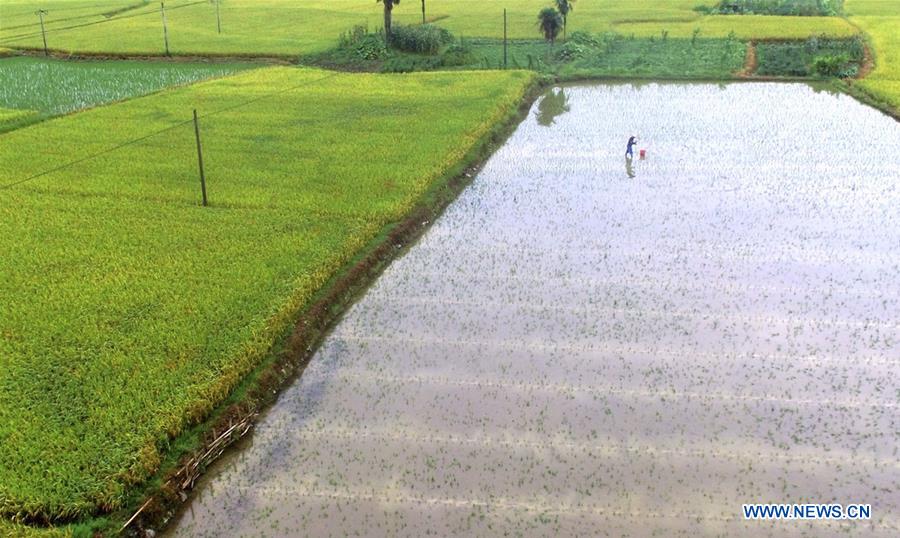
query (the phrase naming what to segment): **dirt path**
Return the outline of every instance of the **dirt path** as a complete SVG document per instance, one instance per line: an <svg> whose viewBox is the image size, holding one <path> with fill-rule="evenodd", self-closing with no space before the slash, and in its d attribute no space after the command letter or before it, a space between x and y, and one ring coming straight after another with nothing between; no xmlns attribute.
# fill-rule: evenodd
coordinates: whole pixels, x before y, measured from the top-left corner
<svg viewBox="0 0 900 538"><path fill-rule="evenodd" d="M864 46L864 57L858 73L855 79L863 79L869 76L869 75L875 68L875 58L870 46L867 42Z"/></svg>
<svg viewBox="0 0 900 538"><path fill-rule="evenodd" d="M750 41L747 46L747 51L743 69L736 75L741 78L748 78L753 76L758 66L757 51L757 46L756 41Z"/></svg>

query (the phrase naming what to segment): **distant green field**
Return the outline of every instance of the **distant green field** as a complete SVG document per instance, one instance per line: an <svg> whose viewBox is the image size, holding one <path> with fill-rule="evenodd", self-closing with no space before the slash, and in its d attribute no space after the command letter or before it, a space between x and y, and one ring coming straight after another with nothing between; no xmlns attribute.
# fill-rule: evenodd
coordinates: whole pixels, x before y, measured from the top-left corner
<svg viewBox="0 0 900 538"><path fill-rule="evenodd" d="M0 515L35 514L50 517L80 516L120 506L128 486L146 478L157 467L168 440L219 403L242 377L260 361L314 293L387 224L402 218L435 180L457 163L498 121L516 109L533 74L521 71L398 75L355 75L283 67L260 69L62 117L0 135L0 296L5 298L0 324ZM194 107L200 110L211 208L200 207L194 131L188 120Z"/></svg>
<svg viewBox="0 0 900 538"><path fill-rule="evenodd" d="M644 22L637 22L615 25L616 30L626 34L632 32L638 35L659 35L662 29L668 30L671 37L690 37L695 29L699 29L704 37L721 37L733 32L740 39L802 39L822 34L832 37L849 37L859 32L844 20L836 17L793 17L750 15L720 15L718 16L706 16L693 21L676 23Z"/></svg>
<svg viewBox="0 0 900 538"><path fill-rule="evenodd" d="M900 2L890 2L882 0L846 0L845 9L850 16L850 20L868 33L875 47L876 61L876 68L867 78L858 84L880 98L886 101L896 108L900 109Z"/></svg>
<svg viewBox="0 0 900 538"><path fill-rule="evenodd" d="M170 49L173 54L256 54L289 55L320 52L335 45L339 34L357 24L367 25L373 29L382 25L381 5L372 0L320 0L302 3L285 0L224 0L220 6L223 33L217 34L215 3L190 0L172 0L166 4ZM3 20L0 24L0 46L42 47L36 11L39 6L47 10L48 44L51 48L73 51L161 54L164 50L163 29L158 3L126 0L3 0ZM689 36L698 27L704 37L723 37L733 31L741 38L802 38L821 33L837 36L852 35L856 29L840 18L805 17L801 19L770 16L704 16L693 9L698 5L713 5L715 0L635 0L628 2L613 0L583 0L577 3L569 19L569 31L603 32L610 30L642 36L656 35L665 29L675 36ZM472 37L502 37L502 8L508 8L510 38L537 38L536 15L548 0L520 0L504 7L504 3L475 0L432 0L426 2L426 16L457 34ZM420 2L408 1L394 8L395 20L400 23L421 22ZM116 11L130 5L138 7L122 12Z"/></svg>
<svg viewBox="0 0 900 538"><path fill-rule="evenodd" d="M154 92L167 87L187 84L199 80L221 76L257 66L253 64L221 63L186 63L139 61L81 61L77 62L29 57L0 58L0 107L13 110L0 110L0 132L13 125Z"/></svg>

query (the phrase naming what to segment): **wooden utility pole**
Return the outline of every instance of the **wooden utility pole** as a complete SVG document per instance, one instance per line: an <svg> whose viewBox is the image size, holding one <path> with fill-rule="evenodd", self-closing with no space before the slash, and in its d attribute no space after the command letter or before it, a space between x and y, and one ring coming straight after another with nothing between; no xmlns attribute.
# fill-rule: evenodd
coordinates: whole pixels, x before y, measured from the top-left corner
<svg viewBox="0 0 900 538"><path fill-rule="evenodd" d="M425 0L421 0L422 20L422 24L426 24L426 15Z"/></svg>
<svg viewBox="0 0 900 538"><path fill-rule="evenodd" d="M198 157L199 170L201 186L202 204L204 207L208 205L206 188L204 167L202 155L202 151L197 110L193 109L193 119L194 123Z"/></svg>
<svg viewBox="0 0 900 538"><path fill-rule="evenodd" d="M507 30L507 11L504 7L503 16L503 64L505 70L508 66L508 53Z"/></svg>
<svg viewBox="0 0 900 538"><path fill-rule="evenodd" d="M47 14L47 11L43 9L38 9L37 14L39 15L41 30L42 32L43 44L45 56L49 56L47 41L45 28L44 21L44 15Z"/></svg>
<svg viewBox="0 0 900 538"><path fill-rule="evenodd" d="M164 33L165 51L166 56L170 56L169 45L168 35L167 28L167 24L165 12L164 2L161 1L161 13Z"/></svg>

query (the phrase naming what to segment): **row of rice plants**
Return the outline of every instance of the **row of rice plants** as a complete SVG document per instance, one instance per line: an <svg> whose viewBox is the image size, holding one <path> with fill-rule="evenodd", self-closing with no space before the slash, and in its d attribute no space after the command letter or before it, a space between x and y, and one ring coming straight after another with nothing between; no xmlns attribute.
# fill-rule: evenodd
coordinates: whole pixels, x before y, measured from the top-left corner
<svg viewBox="0 0 900 538"><path fill-rule="evenodd" d="M153 474L169 440L188 423L201 419L261 359L311 296L386 225L405 215L423 192L457 162L500 120L516 108L533 76L525 72L431 73L403 76L334 74L311 69L269 68L173 90L56 119L3 135L0 155L0 294L7 299L0 323L0 512L6 516L54 518L75 517L120 506L129 486ZM184 122L196 107L200 112L210 207L200 207L193 126Z"/></svg>

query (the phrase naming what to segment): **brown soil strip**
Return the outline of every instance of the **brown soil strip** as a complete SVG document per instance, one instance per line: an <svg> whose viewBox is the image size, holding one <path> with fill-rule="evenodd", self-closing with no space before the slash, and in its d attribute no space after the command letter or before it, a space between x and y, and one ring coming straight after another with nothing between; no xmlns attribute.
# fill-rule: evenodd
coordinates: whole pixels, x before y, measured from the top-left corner
<svg viewBox="0 0 900 538"><path fill-rule="evenodd" d="M875 60L874 55L868 43L864 43L864 56L858 73L855 79L862 79L867 77L875 68Z"/></svg>
<svg viewBox="0 0 900 538"><path fill-rule="evenodd" d="M747 49L746 56L743 68L740 72L736 75L741 78L745 78L753 76L758 67L757 48L756 41L750 41L747 45Z"/></svg>
<svg viewBox="0 0 900 538"><path fill-rule="evenodd" d="M858 73L855 79L862 79L867 77L875 67L875 58L869 41L870 37L862 28L847 17L842 17L845 21L857 30L858 34L864 38L864 56Z"/></svg>

